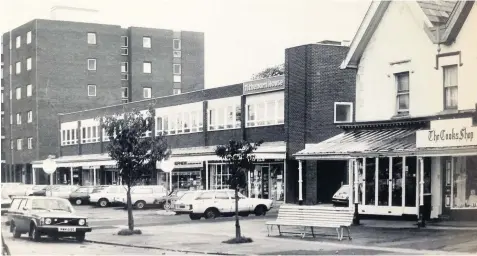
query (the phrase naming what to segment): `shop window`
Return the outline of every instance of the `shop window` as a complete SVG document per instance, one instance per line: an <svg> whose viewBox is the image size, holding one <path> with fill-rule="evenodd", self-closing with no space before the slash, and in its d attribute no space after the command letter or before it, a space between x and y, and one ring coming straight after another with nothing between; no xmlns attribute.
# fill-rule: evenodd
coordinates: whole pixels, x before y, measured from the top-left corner
<svg viewBox="0 0 477 256"><path fill-rule="evenodd" d="M408 207L415 207L416 205L416 193L417 171L417 158L415 157L406 157L405 162L406 160L405 181L405 206Z"/></svg>
<svg viewBox="0 0 477 256"><path fill-rule="evenodd" d="M261 95L253 95L247 97L246 110L246 127L262 126L269 125L284 124L284 92L274 92Z"/></svg>
<svg viewBox="0 0 477 256"><path fill-rule="evenodd" d="M353 104L354 103L346 102L335 102L334 105L334 122L337 123L352 122Z"/></svg>
<svg viewBox="0 0 477 256"><path fill-rule="evenodd" d="M402 177L403 171L403 158L401 157L396 157L392 158L392 166L393 164L392 173L392 206L402 206L402 197L403 181L404 181Z"/></svg>
<svg viewBox="0 0 477 256"><path fill-rule="evenodd" d="M397 113L408 113L409 111L410 92L409 89L409 72L401 72L403 73L399 73L395 74L395 76L397 87Z"/></svg>
<svg viewBox="0 0 477 256"><path fill-rule="evenodd" d="M388 206L389 204L389 157L385 157L381 158L378 158L379 169L378 176L378 206Z"/></svg>
<svg viewBox="0 0 477 256"><path fill-rule="evenodd" d="M209 166L210 174L210 180L211 184L210 185L210 189L214 190L221 189L229 189L230 187L228 183L229 179L231 175L227 166L222 164L213 164Z"/></svg>
<svg viewBox="0 0 477 256"><path fill-rule="evenodd" d="M443 67L444 79L444 108L447 109L456 109L458 105L458 66L456 65L453 65L449 66L445 66Z"/></svg>
<svg viewBox="0 0 477 256"><path fill-rule="evenodd" d="M465 157L457 157L453 158L452 186L452 209L477 209L477 156L467 156Z"/></svg>
<svg viewBox="0 0 477 256"><path fill-rule="evenodd" d="M184 170L179 171L175 172L172 172L172 183L173 189L186 190L201 190L202 186L201 171L198 171L186 169Z"/></svg>
<svg viewBox="0 0 477 256"><path fill-rule="evenodd" d="M366 163L364 168L365 170L365 178L364 176L365 184L365 205L375 205L376 189L376 184L375 180L376 176L376 159L374 158L366 158Z"/></svg>

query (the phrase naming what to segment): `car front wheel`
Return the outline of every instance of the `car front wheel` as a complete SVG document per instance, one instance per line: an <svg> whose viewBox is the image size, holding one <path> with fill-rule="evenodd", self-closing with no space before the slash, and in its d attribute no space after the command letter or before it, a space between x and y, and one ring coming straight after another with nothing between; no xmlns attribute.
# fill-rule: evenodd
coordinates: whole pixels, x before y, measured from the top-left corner
<svg viewBox="0 0 477 256"><path fill-rule="evenodd" d="M200 214L196 214L190 213L192 214L189 214L190 219L193 220L200 220L201 219L201 215Z"/></svg>
<svg viewBox="0 0 477 256"><path fill-rule="evenodd" d="M204 214L206 219L214 219L219 216L219 213L217 209L211 208L212 209L207 209Z"/></svg>
<svg viewBox="0 0 477 256"><path fill-rule="evenodd" d="M135 208L139 209L143 209L144 208L146 203L143 201L138 201L137 203L136 201Z"/></svg>
<svg viewBox="0 0 477 256"><path fill-rule="evenodd" d="M21 234L17 229L16 225L13 222L11 226L11 231L13 235L14 238L20 238L21 236Z"/></svg>
<svg viewBox="0 0 477 256"><path fill-rule="evenodd" d="M37 242L41 240L41 236L37 229L36 225L31 225L29 236L30 236L30 239Z"/></svg>
<svg viewBox="0 0 477 256"><path fill-rule="evenodd" d="M101 207L107 207L109 203L109 202L108 200L103 198L104 199L100 199L98 202L98 205Z"/></svg>
<svg viewBox="0 0 477 256"><path fill-rule="evenodd" d="M75 204L77 205L81 205L83 203L81 199L75 199Z"/></svg>
<svg viewBox="0 0 477 256"><path fill-rule="evenodd" d="M263 205L259 205L255 208L254 212L256 216L261 216L266 214L266 207Z"/></svg>

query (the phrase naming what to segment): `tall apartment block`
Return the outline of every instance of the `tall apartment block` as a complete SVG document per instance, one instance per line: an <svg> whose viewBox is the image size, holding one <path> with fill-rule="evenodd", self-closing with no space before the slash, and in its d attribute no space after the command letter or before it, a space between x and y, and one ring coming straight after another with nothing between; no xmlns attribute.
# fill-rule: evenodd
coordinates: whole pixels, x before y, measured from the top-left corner
<svg viewBox="0 0 477 256"><path fill-rule="evenodd" d="M7 168L8 172L3 172L2 180L21 182L30 171L32 161L45 159L49 155L55 153L59 141L57 131L59 127L57 114L107 106L204 89L204 33L195 32L136 27L123 28L117 25L111 25L51 20L35 19L2 35L2 39L2 142L2 169Z"/></svg>

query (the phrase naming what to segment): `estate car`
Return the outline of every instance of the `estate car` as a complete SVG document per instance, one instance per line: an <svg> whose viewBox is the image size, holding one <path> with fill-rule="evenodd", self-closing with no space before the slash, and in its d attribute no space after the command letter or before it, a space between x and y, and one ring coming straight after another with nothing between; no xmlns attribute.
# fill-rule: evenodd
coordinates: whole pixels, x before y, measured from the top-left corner
<svg viewBox="0 0 477 256"><path fill-rule="evenodd" d="M24 196L20 197L14 197L8 212L8 216L10 227L10 231L15 238L19 238L22 234L27 234L33 241L41 241L41 236L46 235L55 239L62 237L74 237L80 242L84 241L86 232L91 232L91 227L88 227L87 218L76 215L74 209L69 201L65 199L56 197L45 197Z"/></svg>

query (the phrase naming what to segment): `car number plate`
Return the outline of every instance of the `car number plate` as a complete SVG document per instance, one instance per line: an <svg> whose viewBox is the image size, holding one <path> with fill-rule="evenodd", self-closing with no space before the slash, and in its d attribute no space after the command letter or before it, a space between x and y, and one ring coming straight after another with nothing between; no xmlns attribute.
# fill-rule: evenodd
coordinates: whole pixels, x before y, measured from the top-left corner
<svg viewBox="0 0 477 256"><path fill-rule="evenodd" d="M72 227L59 227L58 230L60 232L76 232L76 228Z"/></svg>

